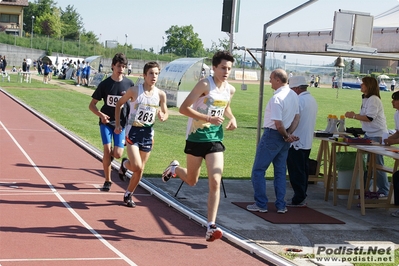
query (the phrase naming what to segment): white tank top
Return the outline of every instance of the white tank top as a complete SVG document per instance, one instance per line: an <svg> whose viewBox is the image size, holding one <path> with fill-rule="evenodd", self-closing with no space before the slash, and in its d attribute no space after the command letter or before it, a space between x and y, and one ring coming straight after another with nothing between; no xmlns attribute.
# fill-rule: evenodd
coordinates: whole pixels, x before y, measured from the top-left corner
<svg viewBox="0 0 399 266"><path fill-rule="evenodd" d="M147 96L144 92L143 85L139 83L138 88L138 94L137 98L134 102L130 102L130 111L128 121L128 126L143 127L150 127L154 124L159 106L160 99L159 98L159 92L157 87L153 88L151 96Z"/></svg>

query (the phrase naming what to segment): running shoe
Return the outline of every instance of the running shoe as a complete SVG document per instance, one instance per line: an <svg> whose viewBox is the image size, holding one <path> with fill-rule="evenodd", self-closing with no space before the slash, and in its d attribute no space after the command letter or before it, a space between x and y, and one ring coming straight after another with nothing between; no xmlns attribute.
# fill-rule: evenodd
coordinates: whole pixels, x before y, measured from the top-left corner
<svg viewBox="0 0 399 266"><path fill-rule="evenodd" d="M124 166L124 162L128 160L127 158L123 158L121 163L120 168L118 172L119 176L122 181L126 182L127 180L126 174L127 170Z"/></svg>
<svg viewBox="0 0 399 266"><path fill-rule="evenodd" d="M179 162L177 160L173 160L169 165L164 171L162 175L162 179L164 183L165 182L169 181L170 178L174 178L176 177L175 170L176 167L179 166Z"/></svg>
<svg viewBox="0 0 399 266"><path fill-rule="evenodd" d="M399 210L395 210L397 211L391 213L391 216L396 217L398 217L399 219Z"/></svg>
<svg viewBox="0 0 399 266"><path fill-rule="evenodd" d="M269 211L265 208L261 208L256 205L256 203L251 204L253 205L249 205L245 208L248 210L254 212L258 211L259 212L266 213Z"/></svg>
<svg viewBox="0 0 399 266"><path fill-rule="evenodd" d="M303 201L297 204L294 204L292 201L286 204L286 206L291 207L295 207L299 208L303 207L307 207L307 204L304 199Z"/></svg>
<svg viewBox="0 0 399 266"><path fill-rule="evenodd" d="M107 191L108 192L109 191L112 184L113 183L109 181L105 181L102 188L102 191Z"/></svg>
<svg viewBox="0 0 399 266"><path fill-rule="evenodd" d="M125 194L124 199L125 204L126 202L127 207L132 207L132 208L136 207L136 205L134 201L132 199L132 193L130 193L126 196Z"/></svg>
<svg viewBox="0 0 399 266"><path fill-rule="evenodd" d="M277 212L279 214L284 214L289 210L285 207L282 209L278 209Z"/></svg>
<svg viewBox="0 0 399 266"><path fill-rule="evenodd" d="M215 241L213 240L221 239L223 235L223 231L214 224L213 224L207 229L206 236L206 241L211 242Z"/></svg>

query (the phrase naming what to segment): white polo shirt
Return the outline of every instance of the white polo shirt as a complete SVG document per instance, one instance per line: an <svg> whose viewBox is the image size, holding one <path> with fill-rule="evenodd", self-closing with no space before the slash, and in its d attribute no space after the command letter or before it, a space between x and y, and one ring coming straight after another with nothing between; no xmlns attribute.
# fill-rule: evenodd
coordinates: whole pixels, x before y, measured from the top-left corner
<svg viewBox="0 0 399 266"><path fill-rule="evenodd" d="M313 96L306 90L298 95L299 103L299 109L300 119L297 128L292 134L299 137L299 141L294 142L291 144L296 150L300 149L304 149L308 150L312 148L312 144L315 126L318 107L317 103Z"/></svg>
<svg viewBox="0 0 399 266"><path fill-rule="evenodd" d="M286 129L289 128L296 114L299 114L299 103L297 94L288 87L288 85L285 85L274 91L274 95L270 98L265 110L264 115L264 128L271 128L276 130L275 121L276 120L282 121L283 124Z"/></svg>

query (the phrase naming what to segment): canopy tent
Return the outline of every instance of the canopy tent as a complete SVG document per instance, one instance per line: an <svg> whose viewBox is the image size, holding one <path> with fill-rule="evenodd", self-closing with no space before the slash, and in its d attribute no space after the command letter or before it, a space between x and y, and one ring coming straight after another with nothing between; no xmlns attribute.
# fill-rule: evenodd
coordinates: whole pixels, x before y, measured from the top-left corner
<svg viewBox="0 0 399 266"><path fill-rule="evenodd" d="M58 70L61 69L63 61L68 60L68 63L71 59L72 61L77 63L78 59L81 63L83 59L84 58L72 57L61 57L57 55L58 56L44 56L40 58L43 63L48 63L46 64L54 65Z"/></svg>
<svg viewBox="0 0 399 266"><path fill-rule="evenodd" d="M99 68L99 65L101 61L101 56L91 56L84 59L84 61L90 65L92 69L94 69L96 73Z"/></svg>
<svg viewBox="0 0 399 266"><path fill-rule="evenodd" d="M174 106L179 107L186 97L200 79L201 73L203 67L209 74L209 67L203 63L205 58L181 58L175 60L171 62L163 69L162 69L158 78L157 87L165 91L166 93L168 102L166 103L170 106Z"/></svg>
<svg viewBox="0 0 399 266"><path fill-rule="evenodd" d="M262 40L262 48L243 48L248 51L253 50L262 52L262 60L261 65L265 70L266 62L266 51L274 52L315 55L328 56L341 56L346 57L399 60L399 42L397 42L399 34L397 27L383 28L373 28L373 22L368 14L356 12L352 12L353 17L344 19L346 27L343 27L344 23L334 30L327 31L272 33L267 32L268 27L274 24L284 18L317 1L318 0L308 0L308 1L263 25ZM261 71L258 111L257 136L257 143L259 142L261 134L261 129L264 85L265 79L265 71ZM339 36L341 33L345 33L343 40L347 42L347 45L336 45L333 41L340 41ZM334 28L338 25L338 21L344 22L340 20L334 20ZM360 43L360 50L356 45ZM342 12L347 15L351 12ZM340 10L334 14L341 13L341 12ZM336 18L341 16L333 16Z"/></svg>
<svg viewBox="0 0 399 266"><path fill-rule="evenodd" d="M266 50L272 52L301 54L327 56L338 56L356 58L399 60L399 41L398 43L399 34L398 30L399 26L399 4L385 12L374 17L372 32L371 47L358 47L349 45L336 48L333 44L334 30L318 31L284 32L268 33L266 45ZM368 25L360 23L359 27L364 26L358 32L364 31ZM342 30L341 27L335 30Z"/></svg>

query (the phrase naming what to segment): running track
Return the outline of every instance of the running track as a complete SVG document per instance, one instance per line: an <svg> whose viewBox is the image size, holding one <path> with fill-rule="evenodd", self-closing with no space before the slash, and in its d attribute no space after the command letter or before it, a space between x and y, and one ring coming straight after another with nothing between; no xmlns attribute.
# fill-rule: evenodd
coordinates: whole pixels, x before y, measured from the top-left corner
<svg viewBox="0 0 399 266"><path fill-rule="evenodd" d="M0 265L184 265L261 265L270 264L233 245L224 239L209 243L205 241L205 229L200 225L158 199L139 186L134 195L134 200L138 206L134 209L125 207L122 203L123 194L127 184L120 181L115 170L112 177L113 183L110 192L102 192L103 177L101 161L0 91Z"/></svg>

